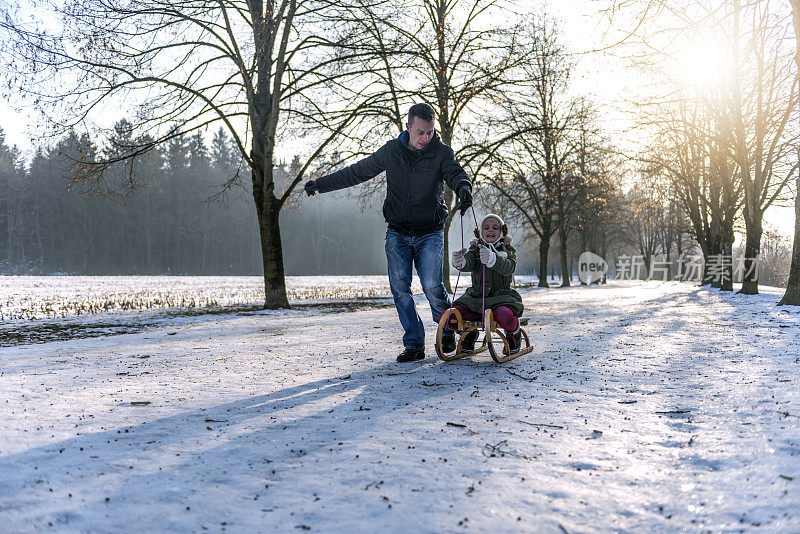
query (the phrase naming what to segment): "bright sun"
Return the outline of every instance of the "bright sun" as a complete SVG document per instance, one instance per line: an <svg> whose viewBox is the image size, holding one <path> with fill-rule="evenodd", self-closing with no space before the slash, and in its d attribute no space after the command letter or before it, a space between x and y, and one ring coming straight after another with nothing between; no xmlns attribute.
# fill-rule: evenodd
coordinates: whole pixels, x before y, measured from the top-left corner
<svg viewBox="0 0 800 534"><path fill-rule="evenodd" d="M723 81L726 70L727 59L723 49L715 42L709 39L699 39L689 42L674 58L674 65L675 73L685 86L707 87Z"/></svg>

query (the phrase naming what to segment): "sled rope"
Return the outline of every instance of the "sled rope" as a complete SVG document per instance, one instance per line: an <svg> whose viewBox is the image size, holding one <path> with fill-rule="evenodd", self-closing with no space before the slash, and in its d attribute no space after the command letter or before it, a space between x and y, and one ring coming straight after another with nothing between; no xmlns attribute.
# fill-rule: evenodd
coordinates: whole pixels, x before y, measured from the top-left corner
<svg viewBox="0 0 800 534"><path fill-rule="evenodd" d="M482 264L482 299L481 322L481 331L485 329L484 321L485 301L485 265ZM460 280L461 269L457 269L458 273L456 283L453 290L453 300L451 301L450 310L452 311L457 292L458 285ZM461 250L465 248L464 244L463 225L463 213L460 213ZM482 230L478 227L477 219L473 206L471 206L472 213L478 232L478 239L481 243L480 231Z"/></svg>
<svg viewBox="0 0 800 534"><path fill-rule="evenodd" d="M485 274L486 266L482 262L482 299L481 322L481 330L485 330L484 318L485 306ZM476 215L475 216L474 206L471 206L472 213L475 224L478 234L478 238L479 246L483 241L481 235L482 229L478 223ZM462 233L462 242L463 240L463 231Z"/></svg>

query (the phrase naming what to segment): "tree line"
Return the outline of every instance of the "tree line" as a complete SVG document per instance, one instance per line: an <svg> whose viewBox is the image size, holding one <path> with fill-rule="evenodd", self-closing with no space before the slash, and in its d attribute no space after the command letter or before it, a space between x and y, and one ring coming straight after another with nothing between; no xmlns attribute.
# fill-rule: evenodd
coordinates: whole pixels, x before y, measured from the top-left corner
<svg viewBox="0 0 800 534"><path fill-rule="evenodd" d="M175 137L164 147L137 158L130 166L121 164L105 176L105 195L87 194L84 181L70 181L81 154L90 154L106 143L110 150L125 143L131 131L129 121L118 121L113 137L102 141L71 132L51 148L39 148L27 163L17 149L8 146L0 129L0 274L140 274L253 275L261 272L261 250L251 197L237 185L236 177L240 164L237 151L223 130L219 130L208 147L200 134ZM356 201L329 197L305 210L287 210L281 218L290 230L284 234L287 271L292 274L370 274L385 271L385 258L372 243L381 238L379 214L359 211ZM297 161L277 165L278 183L285 183L296 169ZM347 228L348 240L342 232L326 230L331 225ZM131 180L136 187L126 187Z"/></svg>
<svg viewBox="0 0 800 534"><path fill-rule="evenodd" d="M134 166L117 169L124 175L106 179L104 195L87 195L82 181L70 182L79 153L96 151L99 145L124 142L131 129L128 120L118 121L114 135L103 143L71 132L51 148L39 148L27 163L16 148L8 146L0 133L0 274L170 274L233 275L260 274L260 247L250 198L236 180L241 164L223 129L217 132L208 147L200 134L172 140L165 151L156 150L136 160ZM590 250L611 261L619 255L640 255L644 260L646 273L658 253L675 269L677 258L694 251L691 229L674 202L666 204L654 188L634 187L624 193L610 171L568 175L562 186L573 195L572 209L560 208L566 219L551 214L553 226L565 228L551 237L559 255L542 260L543 243L535 225L548 214L537 206L527 220L521 220L523 196L518 194L508 201L500 180L479 185L477 196L479 209L503 212L515 231L520 261L518 273L538 273L542 287L558 276L563 286L569 286L579 254ZM383 222L377 205L364 205L364 198L328 195L307 203L296 197L293 208L282 213L286 269L289 274L376 274L384 272ZM791 249L782 235L767 230L762 248L761 281L771 285L786 285ZM278 184L288 182L298 164L297 160L277 167ZM114 195L115 182L136 182L135 188L123 187Z"/></svg>

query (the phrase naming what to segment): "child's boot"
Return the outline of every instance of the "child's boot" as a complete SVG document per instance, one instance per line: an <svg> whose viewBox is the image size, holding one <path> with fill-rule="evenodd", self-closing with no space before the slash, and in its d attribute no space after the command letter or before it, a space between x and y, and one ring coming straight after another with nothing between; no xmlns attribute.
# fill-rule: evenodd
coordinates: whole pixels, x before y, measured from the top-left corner
<svg viewBox="0 0 800 534"><path fill-rule="evenodd" d="M461 352L472 352L475 348L475 344L479 334L478 330L472 330L463 338L461 346Z"/></svg>
<svg viewBox="0 0 800 534"><path fill-rule="evenodd" d="M510 354L514 354L520 351L521 343L521 339L522 335L521 330L518 326L517 331L510 333L507 332L506 336L509 348Z"/></svg>
<svg viewBox="0 0 800 534"><path fill-rule="evenodd" d="M455 332L452 330L445 330L442 334L442 340L441 344L443 353L449 353L455 351L456 349Z"/></svg>

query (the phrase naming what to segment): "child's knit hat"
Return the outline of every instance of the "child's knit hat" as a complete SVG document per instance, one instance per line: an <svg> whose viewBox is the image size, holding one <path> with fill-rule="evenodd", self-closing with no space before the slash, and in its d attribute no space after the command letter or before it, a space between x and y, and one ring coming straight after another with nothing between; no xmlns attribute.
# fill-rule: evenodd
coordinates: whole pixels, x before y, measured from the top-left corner
<svg viewBox="0 0 800 534"><path fill-rule="evenodd" d="M501 237L508 236L508 228L502 218L498 215L493 213L488 213L481 221L480 226L475 228L474 231L476 238L480 239L481 234L481 230L485 221L489 218L494 218L498 220L501 228Z"/></svg>
<svg viewBox="0 0 800 534"><path fill-rule="evenodd" d="M493 213L488 213L481 221L481 225L480 223L481 228L488 218L494 218L498 220L501 227L501 228L506 225L505 224L502 218L498 215Z"/></svg>

